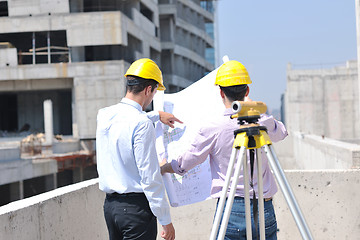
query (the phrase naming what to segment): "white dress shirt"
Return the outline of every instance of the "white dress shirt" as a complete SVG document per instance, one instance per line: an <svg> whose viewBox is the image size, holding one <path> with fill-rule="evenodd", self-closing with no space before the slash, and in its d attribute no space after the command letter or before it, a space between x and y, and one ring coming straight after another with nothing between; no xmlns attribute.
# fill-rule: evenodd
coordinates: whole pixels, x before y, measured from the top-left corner
<svg viewBox="0 0 360 240"><path fill-rule="evenodd" d="M149 113L145 113L140 105L136 102L124 97L121 102L115 105L108 107L99 110L97 117L96 146L97 158L97 168L99 176L99 189L107 193L116 193L144 192L149 202L152 211L162 226L171 223L169 206L165 194L165 190L159 166L155 145L155 131L153 121L159 120L159 114L154 112Z"/></svg>

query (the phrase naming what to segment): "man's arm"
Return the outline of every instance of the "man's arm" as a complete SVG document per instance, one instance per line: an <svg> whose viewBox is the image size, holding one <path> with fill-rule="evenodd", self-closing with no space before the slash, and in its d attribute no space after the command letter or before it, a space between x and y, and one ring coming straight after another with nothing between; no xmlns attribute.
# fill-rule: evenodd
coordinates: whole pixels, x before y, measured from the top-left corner
<svg viewBox="0 0 360 240"><path fill-rule="evenodd" d="M288 134L288 133L284 125L281 121L278 121L271 115L262 114L260 120L259 119L259 124L263 126L266 126L268 134L272 142L277 142L284 139Z"/></svg>
<svg viewBox="0 0 360 240"><path fill-rule="evenodd" d="M172 167L171 164L172 163L168 163L166 162L160 165L161 170L161 174L164 175L166 173L175 173L175 172ZM167 160L165 159L164 159L165 161Z"/></svg>
<svg viewBox="0 0 360 240"><path fill-rule="evenodd" d="M167 112L159 111L153 111L146 113L147 117L153 122L155 122L159 120L164 124L169 126L172 128L174 128L174 123L176 122L183 123L182 121L177 118L172 114Z"/></svg>
<svg viewBox="0 0 360 240"><path fill-rule="evenodd" d="M145 194L149 202L150 207L153 213L158 219L159 223L163 226L166 238L164 239L174 239L171 237L175 234L172 226L170 214L170 208L166 199L164 186L161 175L155 147L155 132L151 121L147 121L141 124L140 124L134 136L134 154L140 178L141 178L140 183Z"/></svg>
<svg viewBox="0 0 360 240"><path fill-rule="evenodd" d="M209 155L216 141L216 138L212 131L204 131L201 128L196 135L194 140L191 145L189 149L178 157L177 159L163 165L161 169L162 174L167 173L175 173L180 175L184 175L188 171L205 161Z"/></svg>

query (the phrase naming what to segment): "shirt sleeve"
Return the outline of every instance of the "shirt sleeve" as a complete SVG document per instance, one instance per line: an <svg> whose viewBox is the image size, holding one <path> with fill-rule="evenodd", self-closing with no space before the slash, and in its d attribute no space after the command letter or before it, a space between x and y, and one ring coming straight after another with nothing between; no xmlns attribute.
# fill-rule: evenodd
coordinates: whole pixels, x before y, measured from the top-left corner
<svg viewBox="0 0 360 240"><path fill-rule="evenodd" d="M134 151L135 159L138 169L140 177L140 183L147 198L149 202L150 207L153 213L158 219L159 223L162 225L166 225L171 223L170 210L165 194L165 190L161 174L156 152L155 145L155 131L153 125L151 121L142 122L135 132L134 137Z"/></svg>
<svg viewBox="0 0 360 240"><path fill-rule="evenodd" d="M259 122L259 123L261 126L265 126L267 128L267 132L272 142L277 142L284 139L288 134L288 133L284 125L281 121L278 121L271 115L262 114L260 119Z"/></svg>
<svg viewBox="0 0 360 240"><path fill-rule="evenodd" d="M159 113L158 111L150 111L152 112L147 112L146 114L149 119L154 123L158 121L159 121L160 118Z"/></svg>
<svg viewBox="0 0 360 240"><path fill-rule="evenodd" d="M204 129L200 129L197 134L188 151L183 154L179 156L177 160L172 160L171 165L175 173L180 174L178 175L183 175L194 167L202 163L206 160L214 146L216 138L215 134L210 134Z"/></svg>

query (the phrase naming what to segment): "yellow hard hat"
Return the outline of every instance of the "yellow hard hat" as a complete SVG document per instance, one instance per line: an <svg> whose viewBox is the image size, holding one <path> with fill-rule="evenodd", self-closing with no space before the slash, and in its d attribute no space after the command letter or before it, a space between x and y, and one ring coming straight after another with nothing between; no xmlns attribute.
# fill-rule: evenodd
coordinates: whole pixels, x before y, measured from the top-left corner
<svg viewBox="0 0 360 240"><path fill-rule="evenodd" d="M245 84L251 84L252 82L246 69L240 62L233 60L225 62L220 68L219 68L216 76L215 85L220 85L218 86L226 87Z"/></svg>
<svg viewBox="0 0 360 240"><path fill-rule="evenodd" d="M155 62L150 59L146 58L142 58L142 59L137 60L131 64L131 65L124 76L126 77L130 75L140 77L146 79L150 79L154 80L159 83L157 90L165 90L166 88L164 87L162 73L158 66Z"/></svg>

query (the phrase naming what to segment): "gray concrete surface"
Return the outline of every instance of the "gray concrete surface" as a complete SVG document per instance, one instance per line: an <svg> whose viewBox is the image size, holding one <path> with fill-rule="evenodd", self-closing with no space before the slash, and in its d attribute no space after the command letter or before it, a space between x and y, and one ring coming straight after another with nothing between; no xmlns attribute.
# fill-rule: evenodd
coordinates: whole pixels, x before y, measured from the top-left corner
<svg viewBox="0 0 360 240"><path fill-rule="evenodd" d="M93 180L58 189L26 199L20 201L14 202L0 208L0 215L2 216L0 222L1 228L0 235L0 239L35 239L39 240L52 239L106 239L107 232L101 209L101 202L103 201L104 195L97 189L96 180Z"/></svg>
<svg viewBox="0 0 360 240"><path fill-rule="evenodd" d="M359 109L359 97L357 61L349 61L342 65L330 68L310 69L295 69L289 65L287 71L287 88L285 94L285 123L289 131L295 131L322 136L327 138L348 140L360 138Z"/></svg>
<svg viewBox="0 0 360 240"><path fill-rule="evenodd" d="M286 176L292 187L301 209L315 240L323 240L335 239L352 240L359 239L360 233L360 220L359 209L360 193L358 190L360 186L360 170L336 170L300 171L295 170L286 172ZM278 239L302 239L281 192L275 195L274 201L275 209L277 216L279 232L278 233Z"/></svg>
<svg viewBox="0 0 360 240"><path fill-rule="evenodd" d="M315 169L321 170L330 169L343 169L343 170L360 167L360 145L332 139L320 136L298 132L290 132L288 137L282 141L274 144L275 150L283 169L314 170Z"/></svg>
<svg viewBox="0 0 360 240"><path fill-rule="evenodd" d="M61 188L26 199L11 203L0 208L0 239L18 240L27 239L107 239L107 231L102 211L104 195L98 188L97 179L91 180ZM330 170L322 171L286 171L287 178L291 185L306 220L315 239L321 240L342 239L357 239L360 234L359 224L360 220L359 210L360 192L355 190L360 187L360 170ZM212 221L216 203L215 199L171 209L173 223L176 229L177 239L186 240L199 240L208 239L212 225ZM274 204L278 222L278 239L301 239L293 218L279 190L274 199Z"/></svg>
<svg viewBox="0 0 360 240"><path fill-rule="evenodd" d="M25 159L19 159L17 160L8 161L4 162L1 162L0 167L0 185L2 185L42 176L53 174L58 172L57 161L52 159L43 159L39 160Z"/></svg>
<svg viewBox="0 0 360 240"><path fill-rule="evenodd" d="M13 160L19 160L20 158L20 147L18 146L9 146L7 147L0 147L0 162L3 162Z"/></svg>

